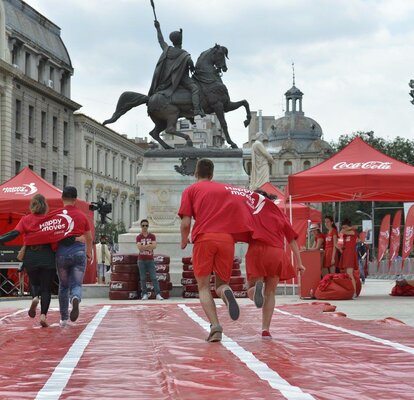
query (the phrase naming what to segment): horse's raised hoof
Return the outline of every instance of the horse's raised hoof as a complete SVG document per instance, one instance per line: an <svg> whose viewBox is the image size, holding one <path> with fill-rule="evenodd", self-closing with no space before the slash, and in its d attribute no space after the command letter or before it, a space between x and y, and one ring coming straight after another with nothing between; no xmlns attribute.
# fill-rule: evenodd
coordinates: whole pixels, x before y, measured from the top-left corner
<svg viewBox="0 0 414 400"><path fill-rule="evenodd" d="M186 147L193 147L193 141L190 139L189 138L186 142Z"/></svg>
<svg viewBox="0 0 414 400"><path fill-rule="evenodd" d="M232 143L229 143L231 147L231 148L235 149L238 148L237 144L233 143L235 142L230 142Z"/></svg>
<svg viewBox="0 0 414 400"><path fill-rule="evenodd" d="M244 126L247 127L248 127L250 123L250 119L246 119L244 122Z"/></svg>

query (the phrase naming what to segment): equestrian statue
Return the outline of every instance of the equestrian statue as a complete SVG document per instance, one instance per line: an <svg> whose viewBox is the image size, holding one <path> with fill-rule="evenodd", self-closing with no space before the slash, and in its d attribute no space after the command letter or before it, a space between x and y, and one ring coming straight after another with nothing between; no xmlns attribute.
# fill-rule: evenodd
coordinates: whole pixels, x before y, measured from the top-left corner
<svg viewBox="0 0 414 400"><path fill-rule="evenodd" d="M166 149L172 149L159 135L163 132L179 136L186 140L187 146L192 146L192 141L187 134L177 131L176 127L178 118L188 118L194 125L194 117L215 113L219 121L227 142L233 149L238 147L230 138L224 113L232 111L244 106L247 114L244 123L245 128L249 125L251 118L249 103L245 100L235 102L231 101L226 87L221 80L222 73L227 71L226 58L228 59L228 49L218 44L200 54L195 66L189 53L182 48L182 30L172 32L169 36L173 46L169 46L164 40L159 23L155 14L155 9L151 0L155 18L154 22L159 43L163 51L157 63L148 95L129 91L122 94L119 99L113 116L102 124L106 125L116 121L129 110L146 103L149 116L153 121L156 127L148 134ZM188 75L192 71L192 78Z"/></svg>

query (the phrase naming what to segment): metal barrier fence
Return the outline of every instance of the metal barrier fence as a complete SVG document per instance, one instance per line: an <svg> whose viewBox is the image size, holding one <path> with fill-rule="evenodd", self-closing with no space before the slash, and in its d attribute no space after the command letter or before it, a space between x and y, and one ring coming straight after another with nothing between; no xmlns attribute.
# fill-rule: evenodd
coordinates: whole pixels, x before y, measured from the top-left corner
<svg viewBox="0 0 414 400"><path fill-rule="evenodd" d="M369 262L368 266L369 278L395 279L398 275L402 275L405 277L414 277L414 258L405 259L404 268L402 268L402 261L400 258L393 261L389 266L389 260L382 260L378 265L377 261Z"/></svg>

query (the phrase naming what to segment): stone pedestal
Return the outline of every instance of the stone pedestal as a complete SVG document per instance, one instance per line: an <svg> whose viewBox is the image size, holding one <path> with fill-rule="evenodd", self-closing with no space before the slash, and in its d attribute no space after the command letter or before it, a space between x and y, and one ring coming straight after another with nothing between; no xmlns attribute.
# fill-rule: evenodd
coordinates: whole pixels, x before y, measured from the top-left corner
<svg viewBox="0 0 414 400"><path fill-rule="evenodd" d="M194 176L189 174L193 172L197 159L208 158L214 162L214 181L245 187L248 185L248 177L243 168L242 150L238 149L205 149L183 148L170 150L149 150L144 155L143 166L137 177L137 183L140 187L140 197L139 220L134 223L128 233L119 236L120 253L137 253L135 238L141 231L139 223L141 219L148 219L150 225L149 230L157 236L157 247L154 253L169 255L171 259L170 269L171 279L174 286L180 285L182 269L182 257L191 255L192 246L188 245L184 251L180 249L181 238L180 233L180 219L177 214L179 207L182 193L185 188L195 182ZM246 245L236 245L236 255L244 256Z"/></svg>

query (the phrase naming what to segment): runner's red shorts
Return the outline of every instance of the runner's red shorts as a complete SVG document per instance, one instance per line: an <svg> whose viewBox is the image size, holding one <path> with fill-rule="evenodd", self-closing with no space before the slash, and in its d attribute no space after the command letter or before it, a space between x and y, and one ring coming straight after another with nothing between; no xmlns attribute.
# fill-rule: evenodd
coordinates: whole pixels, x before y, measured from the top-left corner
<svg viewBox="0 0 414 400"><path fill-rule="evenodd" d="M294 268L284 250L284 249L271 246L261 242L253 241L249 245L246 257L246 271L248 279L262 277L273 277L278 276L282 280L288 280L294 278L296 275Z"/></svg>
<svg viewBox="0 0 414 400"><path fill-rule="evenodd" d="M233 265L234 253L234 241L232 235L223 233L205 233L198 235L195 244L194 242L192 260L194 273L195 277L202 277L210 275L213 271L225 282L229 282Z"/></svg>

